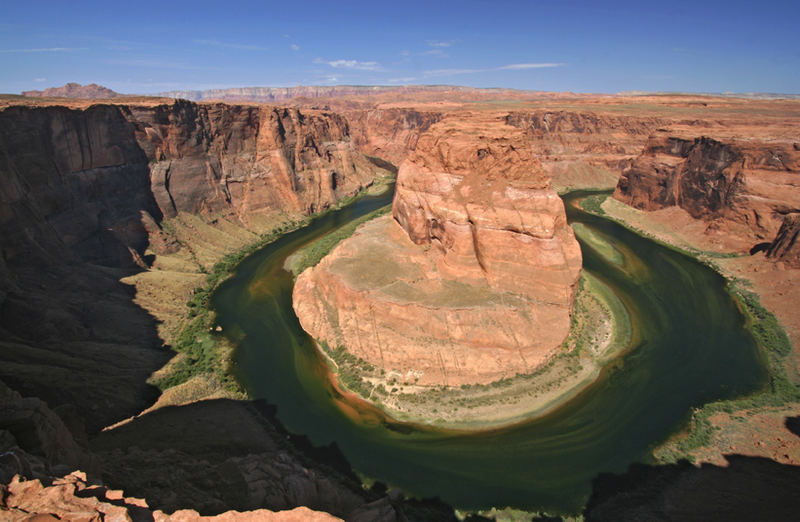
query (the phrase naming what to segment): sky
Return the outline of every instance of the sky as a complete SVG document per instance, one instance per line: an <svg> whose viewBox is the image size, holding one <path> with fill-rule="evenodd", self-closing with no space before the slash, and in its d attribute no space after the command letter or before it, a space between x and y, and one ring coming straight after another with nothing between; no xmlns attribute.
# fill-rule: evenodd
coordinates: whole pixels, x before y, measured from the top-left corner
<svg viewBox="0 0 800 522"><path fill-rule="evenodd" d="M555 91L610 93L629 91L735 92L800 93L800 4L799 0L631 2L560 0L364 1L330 0L177 2L119 2L3 0L0 21L0 93L15 93L73 82L101 84L121 93L147 94L168 91L254 86L443 84Z"/></svg>

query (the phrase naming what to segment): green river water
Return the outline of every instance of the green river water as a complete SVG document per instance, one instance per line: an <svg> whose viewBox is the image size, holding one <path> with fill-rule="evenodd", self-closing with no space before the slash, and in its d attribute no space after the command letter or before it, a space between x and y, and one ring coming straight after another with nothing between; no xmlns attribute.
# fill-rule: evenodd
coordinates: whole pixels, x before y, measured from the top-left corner
<svg viewBox="0 0 800 522"><path fill-rule="evenodd" d="M587 194L574 191L565 197L569 221L582 223L618 251L608 260L583 243L584 268L610 286L627 306L634 324L635 346L604 370L600 378L573 400L544 417L501 429L466 434L392 422L368 407L341 397L328 381L327 368L291 309L292 276L282 268L284 259L296 249L355 218L391 202L392 193L365 198L341 210L323 216L302 229L285 236L242 261L232 278L220 286L211 300L220 324L237 346L234 358L236 376L250 394L277 406L277 416L290 432L305 434L316 445L336 443L356 471L418 497L437 496L456 507L469 510L509 506L522 509L559 513L580 512L591 491L591 481L599 472L624 472L631 463L651 461L651 448L685 425L693 408L715 399L730 398L754 391L765 383L766 373L755 343L744 327L744 319L727 291L722 277L696 261L639 236L610 221L582 212L570 203Z"/></svg>

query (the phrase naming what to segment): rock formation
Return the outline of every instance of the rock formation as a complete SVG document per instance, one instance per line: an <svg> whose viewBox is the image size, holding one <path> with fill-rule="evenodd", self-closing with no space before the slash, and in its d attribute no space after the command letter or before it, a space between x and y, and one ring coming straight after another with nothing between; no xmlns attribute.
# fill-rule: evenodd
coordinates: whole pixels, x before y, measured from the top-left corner
<svg viewBox="0 0 800 522"><path fill-rule="evenodd" d="M422 136L408 159L401 166L391 215L364 226L315 267L300 275L294 289L294 306L302 325L314 337L332 346L344 345L348 351L410 383L454 385L489 382L531 371L546 360L567 336L572 304L581 265L580 249L566 220L562 201L549 186L549 179L531 152L524 134L499 119L483 117L459 121L443 120Z"/></svg>
<svg viewBox="0 0 800 522"><path fill-rule="evenodd" d="M70 82L60 87L53 87L40 91L36 90L24 91L21 94L26 97L53 97L74 98L97 99L109 99L121 96L119 93L100 85L96 84L81 85L77 83Z"/></svg>
<svg viewBox="0 0 800 522"><path fill-rule="evenodd" d="M782 261L788 265L796 268L800 268L800 213L792 213L786 215L776 237L767 251L767 257Z"/></svg>
<svg viewBox="0 0 800 522"><path fill-rule="evenodd" d="M362 152L390 161L398 165L405 159L409 152L415 149L420 136L432 125L441 119L442 114L434 111L422 111L411 108L389 108L387 109L374 109L345 112L354 145Z"/></svg>
<svg viewBox="0 0 800 522"><path fill-rule="evenodd" d="M775 237L785 214L800 208L800 152L790 143L775 142L771 143L737 140L718 140L707 137L688 139L661 134L651 138L641 155L631 162L623 171L615 192L614 197L636 208L644 210L655 210L671 206L678 206L686 210L692 217L712 222L714 228L737 229L733 234L750 238L751 242Z"/></svg>

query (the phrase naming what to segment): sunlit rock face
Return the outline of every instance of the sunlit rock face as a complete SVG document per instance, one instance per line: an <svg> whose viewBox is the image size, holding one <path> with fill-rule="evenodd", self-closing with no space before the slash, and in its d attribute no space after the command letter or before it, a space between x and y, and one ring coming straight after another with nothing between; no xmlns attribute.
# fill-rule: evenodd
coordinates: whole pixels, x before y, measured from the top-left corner
<svg viewBox="0 0 800 522"><path fill-rule="evenodd" d="M640 155L625 165L614 194L616 199L640 209L650 211L673 206L681 207L693 217L709 223L707 232L738 238L750 243L774 239L784 221L783 217L800 209L800 147L793 143L777 139L768 141L706 137L679 137L664 132L651 137Z"/></svg>
<svg viewBox="0 0 800 522"><path fill-rule="evenodd" d="M301 274L295 286L294 306L303 327L316 338L332 346L345 346L350 352L404 380L427 384L485 383L531 371L548 359L568 334L571 309L581 268L581 252L566 219L563 205L530 149L527 135L498 118L482 116L436 123L420 140L400 168L392 214L365 225L315 267Z"/></svg>

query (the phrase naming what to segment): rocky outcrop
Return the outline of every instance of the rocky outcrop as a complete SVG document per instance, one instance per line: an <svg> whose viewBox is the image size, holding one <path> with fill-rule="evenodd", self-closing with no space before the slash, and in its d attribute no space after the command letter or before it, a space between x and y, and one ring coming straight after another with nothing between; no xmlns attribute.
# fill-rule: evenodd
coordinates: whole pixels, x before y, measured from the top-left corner
<svg viewBox="0 0 800 522"><path fill-rule="evenodd" d="M68 472L79 467L96 472L94 460L76 443L74 436L63 420L74 420L69 411L62 407L61 414L63 418L53 411L40 399L33 397L23 397L0 381L0 484L7 483L13 476L20 474L29 478L44 478L53 474ZM82 425L71 421L73 431L85 438Z"/></svg>
<svg viewBox="0 0 800 522"><path fill-rule="evenodd" d="M278 512L263 509L247 512L228 511L219 515L204 517L194 510L180 510L171 514L151 510L144 499L125 497L123 492L88 483L86 475L80 472L74 472L45 484L39 480L25 480L17 476L5 487L0 499L0 509L3 513L3 520L14 521L43 520L75 520L98 521L105 520L122 521L190 522L203 520L225 522L272 521L276 522L335 521L342 520L323 512L314 511L304 507Z"/></svg>
<svg viewBox="0 0 800 522"><path fill-rule="evenodd" d="M475 122L488 136L471 137L461 129L442 128L423 137L398 178L392 215L415 244L431 246L441 257L437 262L439 270L449 278L461 281L487 281L490 287L499 291L525 294L547 303L556 303L569 309L574 295L571 286L577 279L581 262L580 252L565 218L562 200L550 189L550 182L521 133L508 132L507 127L493 122Z"/></svg>
<svg viewBox="0 0 800 522"><path fill-rule="evenodd" d="M106 99L115 98L121 96L119 93L100 85L94 83L86 85L71 82L59 87L53 87L45 89L42 91L36 90L24 91L20 94L26 97L53 97L74 98L97 99Z"/></svg>
<svg viewBox="0 0 800 522"><path fill-rule="evenodd" d="M782 261L788 265L796 268L800 268L800 213L791 213L785 217L776 237L767 251L767 257L777 260Z"/></svg>
<svg viewBox="0 0 800 522"><path fill-rule="evenodd" d="M679 206L695 218L713 222L712 230L733 229L731 233L741 236L748 236L754 241L775 237L784 215L800 208L800 153L789 143L764 143L734 140L720 141L706 137L687 139L662 134L651 138L642 154L628 164L622 174L614 194L616 199L642 210L656 210L670 206Z"/></svg>
<svg viewBox="0 0 800 522"><path fill-rule="evenodd" d="M409 158L401 165L391 218L382 218L364 226L316 266L300 275L294 289L294 306L303 327L313 336L333 347L339 346L407 383L456 385L489 382L531 371L546 360L568 335L572 303L581 266L580 249L566 221L562 202L549 186L549 180L528 147L524 135L498 119L472 117L466 121L441 121L423 135Z"/></svg>

